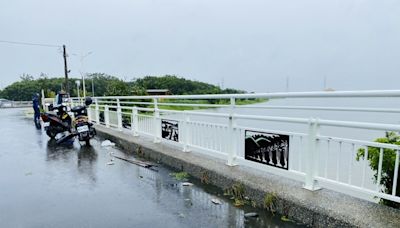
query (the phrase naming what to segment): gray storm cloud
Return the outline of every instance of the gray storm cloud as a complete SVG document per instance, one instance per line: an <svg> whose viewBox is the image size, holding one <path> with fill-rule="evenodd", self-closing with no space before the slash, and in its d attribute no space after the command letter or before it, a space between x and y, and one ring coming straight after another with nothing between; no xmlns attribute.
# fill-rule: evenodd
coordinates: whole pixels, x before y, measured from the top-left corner
<svg viewBox="0 0 400 228"><path fill-rule="evenodd" d="M400 2L395 0L376 1L372 0L351 1L347 0L326 1L310 0L229 0L123 0L109 1L79 0L59 1L45 0L39 1L16 0L0 2L0 40L7 40L57 44L66 44L70 55L71 76L79 77L80 63L79 56L90 51L94 52L84 60L84 70L88 72L102 72L128 79L149 75L174 74L219 85L223 81L225 86L260 92L284 91L289 77L289 90L294 91L321 90L326 77L328 86L340 90L363 89L397 89L399 84L400 56ZM37 76L42 72L52 76L63 76L62 56L56 48L11 45L0 43L0 79L2 87L19 79L20 74L27 73Z"/></svg>

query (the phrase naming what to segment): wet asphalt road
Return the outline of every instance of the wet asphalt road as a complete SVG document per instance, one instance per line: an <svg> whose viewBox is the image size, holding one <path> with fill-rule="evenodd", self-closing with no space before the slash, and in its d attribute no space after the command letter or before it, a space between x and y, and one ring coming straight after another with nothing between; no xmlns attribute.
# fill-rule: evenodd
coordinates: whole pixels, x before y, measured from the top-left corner
<svg viewBox="0 0 400 228"><path fill-rule="evenodd" d="M43 131L35 129L32 119L26 118L22 109L0 109L0 127L1 131L0 146L0 227L208 227L295 227L293 223L281 221L281 217L277 215L273 216L265 212L255 210L250 207L238 208L234 207L229 199L223 196L221 191L213 187L201 185L198 181L189 179L196 185L189 187L182 186L180 181L173 179L169 174L173 171L163 167L158 167L159 173L119 160L114 160L115 165L106 165L110 160L110 152L132 159L136 159L125 154L117 148L102 148L100 139L93 139L91 147L81 146L77 141L71 146L56 146ZM254 219L244 219L244 213L257 211L261 217ZM222 201L222 205L215 205L210 201L215 197Z"/></svg>

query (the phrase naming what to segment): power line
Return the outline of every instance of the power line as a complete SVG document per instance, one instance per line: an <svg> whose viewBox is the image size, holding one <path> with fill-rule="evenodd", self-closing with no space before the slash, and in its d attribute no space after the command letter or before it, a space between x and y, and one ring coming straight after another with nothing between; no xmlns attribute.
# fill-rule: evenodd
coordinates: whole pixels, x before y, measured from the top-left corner
<svg viewBox="0 0 400 228"><path fill-rule="evenodd" d="M59 45L45 44L36 43L22 42L13 41L1 40L0 39L0 43L5 43L21 45L39 46L46 47L55 47L60 48L63 46Z"/></svg>
<svg viewBox="0 0 400 228"><path fill-rule="evenodd" d="M66 46L64 45L60 46L62 45L45 44L39 43L21 42L4 40L0 40L0 43L4 43L20 45L38 46L45 47L54 47L59 48L59 51L62 47L64 62L65 80L65 88L67 93L69 92L68 79L68 74L67 61L67 57Z"/></svg>

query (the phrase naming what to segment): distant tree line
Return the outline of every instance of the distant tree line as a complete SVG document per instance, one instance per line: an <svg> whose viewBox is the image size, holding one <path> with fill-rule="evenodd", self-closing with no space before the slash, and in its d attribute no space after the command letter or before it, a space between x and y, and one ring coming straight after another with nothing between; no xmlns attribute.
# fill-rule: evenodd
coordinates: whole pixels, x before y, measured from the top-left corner
<svg viewBox="0 0 400 228"><path fill-rule="evenodd" d="M146 90L151 89L168 89L171 93L176 95L191 94L224 94L245 93L245 91L233 89L222 89L218 86L202 82L187 79L173 75L167 75L159 77L155 76L147 76L143 78L134 79L130 81L125 81L113 76L102 73L93 73L86 76L85 85L87 96L115 96L138 95L147 95ZM63 77L50 78L42 73L37 79L30 75L25 74L20 77L20 80L11 84L0 91L0 98L19 101L20 100L31 100L33 94L38 93L43 89L46 97L54 97L56 93L62 90L64 81ZM71 96L77 96L78 92L75 82L79 78L69 78L68 82ZM81 97L83 94L81 82L80 95ZM92 92L92 82L94 89L94 95Z"/></svg>

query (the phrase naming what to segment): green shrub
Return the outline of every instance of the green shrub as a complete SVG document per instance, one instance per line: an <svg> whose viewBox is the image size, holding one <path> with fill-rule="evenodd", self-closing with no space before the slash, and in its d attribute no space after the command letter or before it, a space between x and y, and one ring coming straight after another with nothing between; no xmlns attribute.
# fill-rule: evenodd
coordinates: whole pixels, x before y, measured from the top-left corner
<svg viewBox="0 0 400 228"><path fill-rule="evenodd" d="M388 194L392 194L392 188L394 181L394 174L396 155L396 151L392 149L388 149L384 148L383 151L382 172L381 176L381 180L379 184L383 187L382 191ZM374 147L368 147L368 160L370 164L371 170L375 171L374 178L374 182L377 183L378 179L378 173L380 152L380 148ZM394 132L387 132L385 137L376 139L375 142L393 144L400 145L400 136ZM381 199L380 203L396 208L400 208L400 204L389 200ZM356 160L365 159L365 148L360 148L357 153ZM400 186L397 186L396 196L400 196ZM398 176L400 177L400 172L398 172ZM399 180L398 185L400 185Z"/></svg>

